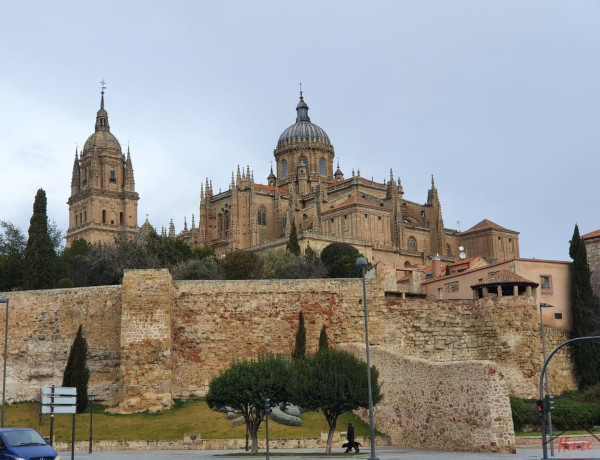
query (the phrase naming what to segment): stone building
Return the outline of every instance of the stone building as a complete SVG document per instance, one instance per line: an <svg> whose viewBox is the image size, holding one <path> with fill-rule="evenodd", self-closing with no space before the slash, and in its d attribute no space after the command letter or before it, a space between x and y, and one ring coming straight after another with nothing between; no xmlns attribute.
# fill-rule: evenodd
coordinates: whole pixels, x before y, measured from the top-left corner
<svg viewBox="0 0 600 460"><path fill-rule="evenodd" d="M193 246L210 245L218 256L239 248L258 251L286 247L292 225L296 225L301 250L309 246L318 253L331 242L344 242L352 244L372 263L379 263L386 271L425 264L436 255L446 263L456 261L463 250L470 256L481 256L492 261L508 260L519 256L518 232L506 229L486 219L464 233L444 227L441 202L433 177L424 203L405 199L401 180L390 171L389 179L378 182L361 177L359 169L346 178L338 163L334 169L335 153L333 145L325 130L312 122L308 114L309 108L301 93L296 109L296 121L282 132L273 151L277 167L269 173L264 184L256 182L249 166L232 173L229 189L221 193L214 193L211 180L201 186L198 226L192 215L191 230L186 227L177 235L171 220L168 233L163 229L164 236L181 238ZM137 203L139 196L135 189L134 175L129 146L125 156L116 137L111 133L105 108L103 87L94 132L86 141L80 154L76 151L72 174L67 246L80 237L89 242L112 242L117 235L133 236L140 232L137 222Z"/></svg>
<svg viewBox="0 0 600 460"><path fill-rule="evenodd" d="M276 169L271 171L264 184L257 183L249 166L232 174L229 190L214 194L211 181L207 180L201 188L200 216L198 226L178 235L194 246L210 245L219 256L236 249L262 250L286 246L293 221L297 229L302 251L308 246L319 253L329 243L342 241L352 244L372 263L380 262L387 271L425 263L435 255L448 262L457 260L462 246L468 255L482 255L493 260L506 260L519 256L518 232L505 229L487 220L463 234L444 226L441 202L433 177L424 203L406 199L400 178L395 178L392 169L388 181L378 182L361 177L359 170L346 177L338 163L334 169L335 150L326 131L311 121L308 113L309 108L301 93L296 109L296 121L282 132L274 150Z"/></svg>
<svg viewBox="0 0 600 460"><path fill-rule="evenodd" d="M137 221L137 204L139 196L135 189L134 175L129 146L125 157L117 139L110 131L107 112L104 107L104 86L101 93L100 108L97 113L94 133L88 137L80 154L76 150L73 168L71 186L71 195L68 200L69 210L69 227L66 234L66 243L68 247L75 239L83 239L91 243L102 242L111 243L117 235L134 236L139 232Z"/></svg>
<svg viewBox="0 0 600 460"><path fill-rule="evenodd" d="M591 271L593 272L600 267L600 229L583 235L580 238L584 241L586 248L588 263Z"/></svg>

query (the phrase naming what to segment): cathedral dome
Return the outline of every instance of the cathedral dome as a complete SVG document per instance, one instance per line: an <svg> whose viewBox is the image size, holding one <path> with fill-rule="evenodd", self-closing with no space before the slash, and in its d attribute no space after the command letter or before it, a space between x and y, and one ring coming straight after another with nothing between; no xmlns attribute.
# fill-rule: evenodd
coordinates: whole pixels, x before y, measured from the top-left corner
<svg viewBox="0 0 600 460"><path fill-rule="evenodd" d="M296 123L285 129L280 136L278 142L277 147L280 147L286 144L306 141L323 143L331 147L331 143L327 134L321 127L311 122L308 113L309 106L304 101L301 91L300 96L300 100L296 108L297 114Z"/></svg>
<svg viewBox="0 0 600 460"><path fill-rule="evenodd" d="M105 131L101 130L96 132L89 136L84 145L83 150L82 156L87 154L87 153L95 150L102 151L115 151L119 153L123 153L122 152L120 144L114 135L109 131Z"/></svg>

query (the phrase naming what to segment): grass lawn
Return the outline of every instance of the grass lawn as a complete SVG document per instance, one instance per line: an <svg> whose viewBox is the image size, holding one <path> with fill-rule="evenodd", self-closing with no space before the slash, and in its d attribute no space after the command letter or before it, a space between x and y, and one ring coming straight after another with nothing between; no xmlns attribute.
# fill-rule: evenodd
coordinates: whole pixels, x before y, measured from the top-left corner
<svg viewBox="0 0 600 460"><path fill-rule="evenodd" d="M105 406L93 405L93 440L182 440L185 433L199 433L203 439L216 439L245 438L245 425L234 427L224 413L212 411L203 400L182 402L178 401L172 409L155 414L118 415L105 413ZM18 426L35 428L47 437L50 431L50 414L40 414L40 403L17 403L6 406L5 427ZM269 420L269 435L270 439L287 438L311 438L320 437L321 432L328 431L328 426L322 412L307 412L302 414L302 426L298 427L284 426ZM54 435L57 441L71 441L72 414L55 414ZM341 415L337 422L337 431L345 431L348 422L353 422L356 436L369 436L369 426L352 413L348 412ZM90 415L88 406L88 412L76 415L76 441L89 440ZM265 424L262 423L258 434L259 438L265 437Z"/></svg>

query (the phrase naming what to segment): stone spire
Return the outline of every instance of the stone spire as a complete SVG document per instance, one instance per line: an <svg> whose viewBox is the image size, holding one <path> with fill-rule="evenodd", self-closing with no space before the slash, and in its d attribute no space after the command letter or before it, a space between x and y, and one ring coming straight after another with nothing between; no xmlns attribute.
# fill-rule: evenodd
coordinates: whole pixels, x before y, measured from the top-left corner
<svg viewBox="0 0 600 460"><path fill-rule="evenodd" d="M78 151L76 147L75 157L73 167L72 175L71 190L72 188L71 194L77 193L80 189L80 165L78 155Z"/></svg>
<svg viewBox="0 0 600 460"><path fill-rule="evenodd" d="M107 112L104 108L104 91L106 87L103 79L101 85L101 97L100 108L97 113L97 116L95 126L95 130L96 132L101 130L110 131L108 120L108 116Z"/></svg>
<svg viewBox="0 0 600 460"><path fill-rule="evenodd" d="M309 108L303 98L303 93L301 89L300 91L300 99L298 104L296 108L297 114L296 122L307 121L305 122L310 122L310 118L308 114L308 110Z"/></svg>
<svg viewBox="0 0 600 460"><path fill-rule="evenodd" d="M173 238L175 237L175 227L172 219L171 218L169 226L168 237Z"/></svg>
<svg viewBox="0 0 600 460"><path fill-rule="evenodd" d="M135 191L135 184L134 175L131 158L129 146L128 144L127 153L125 166L124 185L125 190Z"/></svg>

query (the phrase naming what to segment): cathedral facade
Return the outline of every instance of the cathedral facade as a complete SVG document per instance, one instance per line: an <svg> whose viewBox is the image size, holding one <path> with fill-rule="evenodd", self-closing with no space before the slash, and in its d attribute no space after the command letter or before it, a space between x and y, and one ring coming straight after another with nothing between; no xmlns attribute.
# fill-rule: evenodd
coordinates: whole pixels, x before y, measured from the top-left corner
<svg viewBox="0 0 600 460"><path fill-rule="evenodd" d="M219 256L238 249L261 251L286 247L293 224L297 229L300 246L303 252L309 247L318 253L332 242L344 242L353 245L373 264L380 263L388 270L427 265L433 256L449 263L461 257L480 255L494 261L519 257L518 234L485 219L464 233L444 227L441 203L433 177L425 200L420 203L406 199L401 182L390 169L389 181L377 182L361 177L359 170L346 177L335 160L335 150L325 130L311 121L308 106L301 91L296 110L296 121L282 132L273 151L277 168L271 170L264 184L256 182L249 165L232 173L229 189L215 194L209 179L201 186L198 225L192 215L192 227L176 235L172 222L167 236L181 238L194 247L211 246ZM95 131L87 140L79 157L76 151L69 201L69 228L67 232L67 246L80 237L91 243L112 241L119 235L134 237L139 231L137 220L137 196L130 153L124 155L119 143L110 130L102 90L100 109L97 113Z"/></svg>

